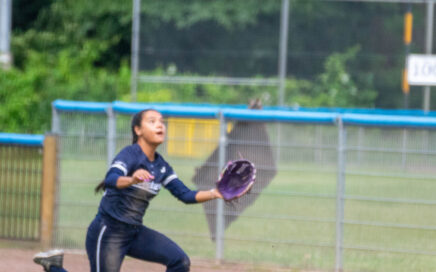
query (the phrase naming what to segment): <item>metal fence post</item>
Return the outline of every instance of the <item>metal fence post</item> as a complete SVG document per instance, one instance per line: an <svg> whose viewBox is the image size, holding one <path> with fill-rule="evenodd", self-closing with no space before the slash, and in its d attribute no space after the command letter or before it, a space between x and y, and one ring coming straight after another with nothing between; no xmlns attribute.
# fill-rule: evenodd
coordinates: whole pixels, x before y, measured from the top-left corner
<svg viewBox="0 0 436 272"><path fill-rule="evenodd" d="M113 110L111 106L106 109L108 121L107 126L107 166L110 167L112 161L115 156L116 148L116 118Z"/></svg>
<svg viewBox="0 0 436 272"><path fill-rule="evenodd" d="M365 136L365 132L363 127L359 127L358 132L358 138L357 143L358 141L357 148L357 163L360 164L361 164L362 160L362 152L365 152L362 150L363 148Z"/></svg>
<svg viewBox="0 0 436 272"><path fill-rule="evenodd" d="M223 259L224 239L224 201L221 199L217 199L216 214L216 261L219 262ZM224 117L222 112L219 113L220 127L219 149L218 174L219 175L225 163L226 149L227 144L226 125L226 121Z"/></svg>
<svg viewBox="0 0 436 272"><path fill-rule="evenodd" d="M404 169L406 167L407 159L407 149L408 133L407 129L403 129L402 134L402 153L401 151L402 157L402 168Z"/></svg>
<svg viewBox="0 0 436 272"><path fill-rule="evenodd" d="M346 129L340 116L337 120L338 132L338 141L337 148L338 164L336 202L336 234L335 257L335 271L337 272L342 271L343 267L343 232L344 210L345 179L345 162L346 140Z"/></svg>
<svg viewBox="0 0 436 272"><path fill-rule="evenodd" d="M53 134L57 134L59 135L61 131L60 126L60 121L59 114L53 102L52 104L52 116L51 131Z"/></svg>
<svg viewBox="0 0 436 272"><path fill-rule="evenodd" d="M428 1L426 11L427 9L426 24L426 39L425 50L427 55L431 55L432 54L433 42L433 38L434 6L434 0L432 1ZM431 108L430 101L430 90L431 90L430 86L424 86L423 105L423 109L425 113L429 112Z"/></svg>
<svg viewBox="0 0 436 272"><path fill-rule="evenodd" d="M280 122L278 122L276 128L277 126L277 141L276 146L277 144L276 153L276 162L279 162L281 158L281 146L282 136L281 138L282 130L282 126Z"/></svg>
<svg viewBox="0 0 436 272"><path fill-rule="evenodd" d="M10 49L11 32L12 16L12 0L0 0L0 68L9 69L12 65L12 57Z"/></svg>
<svg viewBox="0 0 436 272"><path fill-rule="evenodd" d="M281 13L280 33L279 50L279 63L278 68L279 72L278 105L280 106L284 106L285 94L286 73L287 59L287 52L289 25L289 0L282 0Z"/></svg>
<svg viewBox="0 0 436 272"><path fill-rule="evenodd" d="M137 90L138 74L139 60L140 28L140 24L141 4L141 0L133 0L132 19L132 43L131 48L132 46L131 59L131 101L136 103L137 97Z"/></svg>
<svg viewBox="0 0 436 272"><path fill-rule="evenodd" d="M322 155L323 151L322 147L323 143L322 138L322 127L319 125L318 124L315 128L315 138L314 157L314 161L317 162L317 163L322 161Z"/></svg>

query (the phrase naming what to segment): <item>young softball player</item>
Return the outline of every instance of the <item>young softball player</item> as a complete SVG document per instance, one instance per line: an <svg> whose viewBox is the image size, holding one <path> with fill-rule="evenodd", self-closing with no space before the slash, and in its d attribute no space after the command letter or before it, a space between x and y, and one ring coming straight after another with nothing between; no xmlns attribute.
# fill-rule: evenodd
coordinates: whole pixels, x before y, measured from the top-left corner
<svg viewBox="0 0 436 272"><path fill-rule="evenodd" d="M199 203L223 197L216 189L205 191L193 191L186 187L176 174L172 168L156 150L159 145L164 142L166 130L162 115L157 110L142 110L133 116L131 127L133 139L133 144L123 148L114 159L103 181L96 187L96 191L104 190L97 215L88 228L86 239L86 248L92 272L111 272L119 271L123 260L126 255L147 261L160 263L166 266L168 271L189 271L190 261L185 252L174 242L164 235L143 225L142 220L150 201L157 195L162 187L166 188L177 198L185 203ZM62 262L55 264L49 264L44 266L46 270L55 271L66 271L61 268ZM38 258L40 265L42 260L46 261L50 258Z"/></svg>

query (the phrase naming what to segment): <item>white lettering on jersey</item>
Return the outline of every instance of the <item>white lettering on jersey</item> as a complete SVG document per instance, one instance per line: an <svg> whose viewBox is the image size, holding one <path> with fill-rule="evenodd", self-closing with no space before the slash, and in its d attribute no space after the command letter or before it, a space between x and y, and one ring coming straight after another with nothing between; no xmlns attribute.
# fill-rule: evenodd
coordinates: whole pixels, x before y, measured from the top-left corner
<svg viewBox="0 0 436 272"><path fill-rule="evenodd" d="M157 183L153 181L149 182L146 181L133 185L132 186L137 188L143 190L147 191L153 194L158 194L159 190L160 192L161 184L159 183Z"/></svg>
<svg viewBox="0 0 436 272"><path fill-rule="evenodd" d="M161 173L165 173L166 172L166 168L167 167L163 166L160 171Z"/></svg>
<svg viewBox="0 0 436 272"><path fill-rule="evenodd" d="M161 188L161 184L160 183L150 182L149 184L149 188L157 193L160 189Z"/></svg>

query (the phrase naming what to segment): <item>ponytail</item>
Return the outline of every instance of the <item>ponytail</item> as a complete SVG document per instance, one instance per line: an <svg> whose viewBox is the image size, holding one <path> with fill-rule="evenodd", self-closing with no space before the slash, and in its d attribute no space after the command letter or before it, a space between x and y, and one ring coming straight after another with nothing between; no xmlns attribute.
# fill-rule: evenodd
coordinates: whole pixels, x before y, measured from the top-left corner
<svg viewBox="0 0 436 272"><path fill-rule="evenodd" d="M95 194L99 193L100 191L104 191L105 189L105 184L104 180L102 181L96 186L94 190Z"/></svg>

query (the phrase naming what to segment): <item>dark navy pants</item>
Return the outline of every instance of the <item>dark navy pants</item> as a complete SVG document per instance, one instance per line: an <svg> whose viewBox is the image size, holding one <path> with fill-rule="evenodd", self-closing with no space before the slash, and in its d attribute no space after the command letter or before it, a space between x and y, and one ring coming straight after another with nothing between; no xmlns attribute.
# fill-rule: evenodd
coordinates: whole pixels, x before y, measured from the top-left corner
<svg viewBox="0 0 436 272"><path fill-rule="evenodd" d="M91 268L91 272L119 272L123 260L126 255L135 258L147 261L161 263L167 267L167 272L182 272L189 271L190 261L188 257L182 249L174 242L164 235L158 232L144 226L135 226L127 224L108 218L97 215L88 228L86 240L86 248Z"/></svg>
<svg viewBox="0 0 436 272"><path fill-rule="evenodd" d="M56 267L54 266L50 266L50 270L48 271L53 272L66 272L68 271L63 268Z"/></svg>

